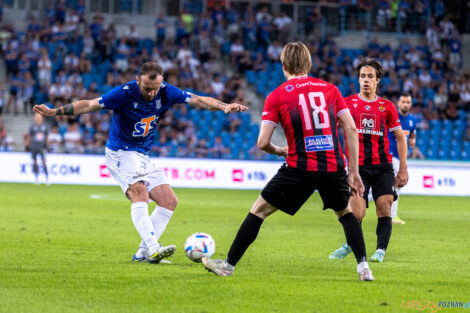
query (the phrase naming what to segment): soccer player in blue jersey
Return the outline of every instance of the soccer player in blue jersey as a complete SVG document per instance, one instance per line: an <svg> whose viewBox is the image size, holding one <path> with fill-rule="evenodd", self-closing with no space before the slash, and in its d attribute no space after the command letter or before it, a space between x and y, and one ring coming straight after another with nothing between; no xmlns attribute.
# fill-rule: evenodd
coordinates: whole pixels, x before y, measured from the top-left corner
<svg viewBox="0 0 470 313"><path fill-rule="evenodd" d="M413 148L415 146L416 140L415 132L416 128L416 118L411 114L409 112L412 106L412 96L408 93L402 93L399 98L398 103L398 110L400 122L409 147ZM395 174L396 175L398 171L400 162L397 147L397 142L395 136L392 132L388 132L388 136L390 144L389 150L393 157L392 162ZM392 203L391 212L392 222L398 224L405 224L405 221L399 218L397 214L398 198ZM399 196L400 188L396 188L397 195Z"/></svg>
<svg viewBox="0 0 470 313"><path fill-rule="evenodd" d="M132 260L138 262L147 261L153 263L158 263L173 254L176 249L175 245L163 246L158 241L165 229L177 205L177 198L169 184L162 170L150 161L148 153L152 146L155 135L154 131L159 121L174 103L185 103L198 108L212 110L220 110L226 113L246 111L248 107L235 103L227 104L210 97L204 97L183 91L173 86L163 82L163 71L160 65L154 62L147 62L142 65L136 80L126 83L113 89L101 97L91 100L79 100L51 110L43 104L34 106L33 111L44 116L67 115L76 115L104 109L113 109L113 115L105 155L106 164L113 176L117 180L125 194L131 202L131 215L133 223L142 240L140 245ZM157 203L156 208L150 216L148 210L149 198Z"/></svg>

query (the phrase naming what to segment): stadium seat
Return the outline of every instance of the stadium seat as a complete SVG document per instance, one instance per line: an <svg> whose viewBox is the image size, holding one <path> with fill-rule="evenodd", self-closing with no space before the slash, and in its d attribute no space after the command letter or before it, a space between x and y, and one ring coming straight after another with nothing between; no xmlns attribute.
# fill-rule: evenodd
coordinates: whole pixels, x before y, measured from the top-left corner
<svg viewBox="0 0 470 313"><path fill-rule="evenodd" d="M461 156L461 152L460 150L456 150L452 149L451 151L450 149L449 155L449 159L454 160L452 161L456 161L460 160Z"/></svg>
<svg viewBox="0 0 470 313"><path fill-rule="evenodd" d="M430 146L432 147L428 149L426 153L426 157L429 159L437 159L438 155L438 151L437 146Z"/></svg>
<svg viewBox="0 0 470 313"><path fill-rule="evenodd" d="M441 160L448 160L449 158L449 149L440 149L438 152L438 158Z"/></svg>

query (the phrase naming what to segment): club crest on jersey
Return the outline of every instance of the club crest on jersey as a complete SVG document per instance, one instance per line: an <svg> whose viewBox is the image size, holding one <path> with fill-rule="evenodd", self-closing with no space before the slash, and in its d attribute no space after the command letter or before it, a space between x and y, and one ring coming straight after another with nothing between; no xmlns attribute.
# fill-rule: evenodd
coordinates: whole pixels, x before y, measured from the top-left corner
<svg viewBox="0 0 470 313"><path fill-rule="evenodd" d="M136 109L138 105L138 102L133 102L134 108Z"/></svg>
<svg viewBox="0 0 470 313"><path fill-rule="evenodd" d="M380 107L379 105L379 109L382 113L383 111L384 113L385 107L381 105Z"/></svg>
<svg viewBox="0 0 470 313"><path fill-rule="evenodd" d="M361 124L361 128L370 129L376 128L375 127L375 123L376 125L375 119L376 121L375 115L371 114L361 114L360 122Z"/></svg>
<svg viewBox="0 0 470 313"><path fill-rule="evenodd" d="M371 108L368 104L367 106L366 104L365 109L369 111L370 109L371 111Z"/></svg>
<svg viewBox="0 0 470 313"><path fill-rule="evenodd" d="M143 137L147 136L156 125L158 118L154 115L149 117L143 118L133 126L135 130L132 134L135 137Z"/></svg>
<svg viewBox="0 0 470 313"><path fill-rule="evenodd" d="M161 99L157 99L155 102L156 108L157 110L161 108Z"/></svg>
<svg viewBox="0 0 470 313"><path fill-rule="evenodd" d="M294 86L292 85L287 85L285 88L286 91L289 92L293 91L294 90Z"/></svg>

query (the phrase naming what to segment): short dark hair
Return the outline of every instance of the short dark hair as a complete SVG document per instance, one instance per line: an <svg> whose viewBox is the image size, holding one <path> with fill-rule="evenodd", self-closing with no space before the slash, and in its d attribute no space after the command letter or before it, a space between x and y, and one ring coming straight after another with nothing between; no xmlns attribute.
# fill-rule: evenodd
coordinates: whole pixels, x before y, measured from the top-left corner
<svg viewBox="0 0 470 313"><path fill-rule="evenodd" d="M379 80L383 75L384 71L381 63L377 60L373 58L367 57L365 57L360 59L356 67L356 69L358 77L359 77L361 68L366 66L370 66L374 68L376 72L376 76Z"/></svg>
<svg viewBox="0 0 470 313"><path fill-rule="evenodd" d="M144 75L149 77L150 81L156 79L159 75L163 76L163 70L161 66L156 62L145 62L140 68L139 75L138 73L139 78Z"/></svg>
<svg viewBox="0 0 470 313"><path fill-rule="evenodd" d="M410 93L406 92L402 92L400 95L400 97L412 97L412 95Z"/></svg>

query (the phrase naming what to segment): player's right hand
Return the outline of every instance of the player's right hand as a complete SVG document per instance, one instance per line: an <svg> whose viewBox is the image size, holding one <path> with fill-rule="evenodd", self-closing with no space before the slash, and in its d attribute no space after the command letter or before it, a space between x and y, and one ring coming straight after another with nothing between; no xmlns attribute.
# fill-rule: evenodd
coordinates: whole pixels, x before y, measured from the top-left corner
<svg viewBox="0 0 470 313"><path fill-rule="evenodd" d="M33 108L33 112L37 113L43 116L47 117L56 115L56 111L47 107L46 105L42 104L40 105L35 105Z"/></svg>
<svg viewBox="0 0 470 313"><path fill-rule="evenodd" d="M279 154L278 155L282 157L287 157L288 155L288 147L287 145L283 147L282 147Z"/></svg>
<svg viewBox="0 0 470 313"><path fill-rule="evenodd" d="M351 173L350 171L348 178L348 182L351 189L352 196L356 199L360 198L363 196L364 190L364 186L362 182L362 180L359 174L360 173Z"/></svg>

